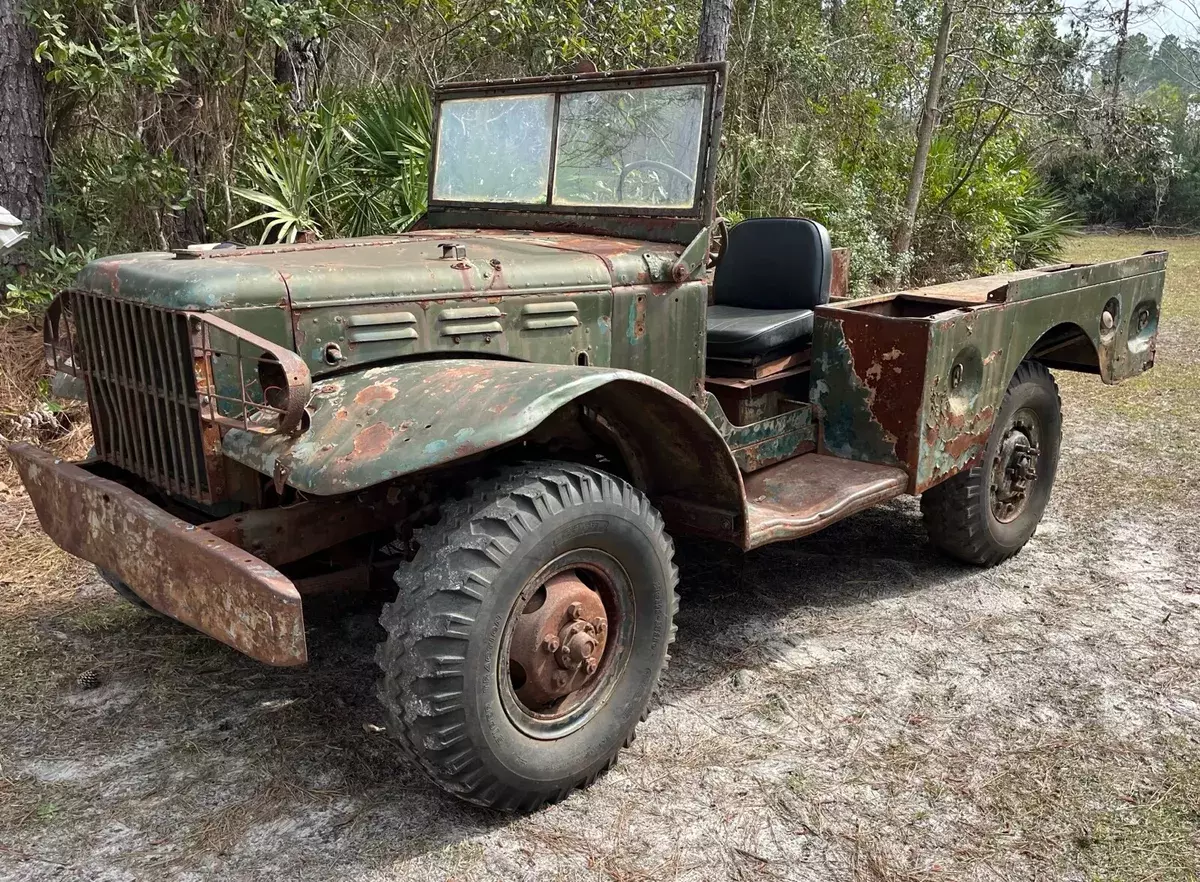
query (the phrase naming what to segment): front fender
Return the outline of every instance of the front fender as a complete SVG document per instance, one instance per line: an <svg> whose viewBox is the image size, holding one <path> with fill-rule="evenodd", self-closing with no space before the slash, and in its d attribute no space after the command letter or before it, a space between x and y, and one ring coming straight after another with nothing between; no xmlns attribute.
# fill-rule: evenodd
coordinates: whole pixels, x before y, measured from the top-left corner
<svg viewBox="0 0 1200 882"><path fill-rule="evenodd" d="M317 381L309 407L310 427L298 437L265 436L233 428L223 438L223 453L233 459L308 494L324 496L346 493L451 462L519 440L565 405L582 397L614 419L657 480L662 495L700 502L728 512L728 531L733 541L744 511L743 487L736 463L716 428L700 409L674 389L641 373L617 369L485 360L431 360L378 367Z"/></svg>

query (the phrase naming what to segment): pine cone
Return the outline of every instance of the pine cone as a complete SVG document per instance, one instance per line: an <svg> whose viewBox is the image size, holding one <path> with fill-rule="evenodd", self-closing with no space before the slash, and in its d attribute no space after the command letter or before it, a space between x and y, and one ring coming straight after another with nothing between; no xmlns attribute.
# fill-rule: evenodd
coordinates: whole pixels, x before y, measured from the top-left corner
<svg viewBox="0 0 1200 882"><path fill-rule="evenodd" d="M89 669L79 674L76 681L79 688L85 690L95 689L101 685L100 677L97 671Z"/></svg>

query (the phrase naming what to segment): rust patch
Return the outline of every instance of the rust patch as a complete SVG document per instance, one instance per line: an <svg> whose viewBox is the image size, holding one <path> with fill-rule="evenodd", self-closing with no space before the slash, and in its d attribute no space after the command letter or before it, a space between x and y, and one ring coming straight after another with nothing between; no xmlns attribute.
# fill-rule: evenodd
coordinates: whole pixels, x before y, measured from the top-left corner
<svg viewBox="0 0 1200 882"><path fill-rule="evenodd" d="M531 240L560 250L578 252L597 256L606 262L611 270L611 258L640 252L646 249L648 241L576 234L537 233ZM655 248L662 248L661 243L654 243Z"/></svg>
<svg viewBox="0 0 1200 882"><path fill-rule="evenodd" d="M383 402L390 401L396 398L397 392L393 384L385 382L370 385L363 388L355 395L354 402L358 404L368 404L374 402Z"/></svg>
<svg viewBox="0 0 1200 882"><path fill-rule="evenodd" d="M914 429L918 426L925 380L925 364L928 347L927 329L923 326L902 322L879 323L872 315L846 310L837 317L842 322L846 344L851 354L853 370L868 391L871 414L888 435L895 438L895 453L897 460L915 468L917 452L917 437Z"/></svg>
<svg viewBox="0 0 1200 882"><path fill-rule="evenodd" d="M510 625L510 658L521 666L528 676L516 695L531 706L543 705L586 687L597 670L609 636L607 611L601 596L569 571L554 576L544 584L545 600L536 610L515 618Z"/></svg>
<svg viewBox="0 0 1200 882"><path fill-rule="evenodd" d="M289 506L246 511L202 525L200 529L248 551L256 557L276 567L299 560L309 555L397 522L404 514L406 501L402 496L389 494L390 488L334 500L316 499Z"/></svg>
<svg viewBox="0 0 1200 882"><path fill-rule="evenodd" d="M958 473L973 463L985 448L991 432L994 418L994 408L990 405L977 412L969 413L954 409L943 394L931 400L932 419L927 422L924 433L925 445L933 454L933 474L927 479L918 481L917 492Z"/></svg>
<svg viewBox="0 0 1200 882"><path fill-rule="evenodd" d="M348 457L343 457L341 461L347 461L354 458L363 457L369 458L380 455L387 449L390 442L395 435L395 431L390 427L382 423L375 423L362 430L355 438L352 452Z"/></svg>
<svg viewBox="0 0 1200 882"><path fill-rule="evenodd" d="M63 549L117 575L153 608L269 665L298 665L307 660L301 599L292 582L275 568L238 547L169 514L124 485L96 476L31 445L13 444L8 451L19 470L44 530Z"/></svg>
<svg viewBox="0 0 1200 882"><path fill-rule="evenodd" d="M120 281L119 277L120 261L111 260L107 260L100 263L97 268L109 279L111 295L119 295L120 289Z"/></svg>
<svg viewBox="0 0 1200 882"><path fill-rule="evenodd" d="M635 339L639 339L644 336L646 328L646 303L644 295L637 295L635 305L634 335Z"/></svg>
<svg viewBox="0 0 1200 882"><path fill-rule="evenodd" d="M840 519L904 493L908 481L908 475L900 468L860 462L818 454L806 454L794 458L779 466L755 473L745 479L745 494L747 501L747 526L741 547L747 550L775 541L795 538L812 533Z"/></svg>
<svg viewBox="0 0 1200 882"><path fill-rule="evenodd" d="M968 460L973 459L976 454L983 449L990 435L990 419L988 428L981 432L960 434L945 442L942 446L945 453L949 456L957 460L969 454Z"/></svg>

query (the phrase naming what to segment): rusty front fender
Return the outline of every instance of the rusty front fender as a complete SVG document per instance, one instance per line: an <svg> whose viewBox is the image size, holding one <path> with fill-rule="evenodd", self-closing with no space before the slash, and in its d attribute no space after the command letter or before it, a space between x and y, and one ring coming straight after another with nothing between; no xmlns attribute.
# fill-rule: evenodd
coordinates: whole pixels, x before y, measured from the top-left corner
<svg viewBox="0 0 1200 882"><path fill-rule="evenodd" d="M227 456L310 495L344 494L447 464L521 440L564 406L579 401L604 415L618 430L624 451L635 457L651 484L652 496L667 497L667 508L681 504L690 512L698 505L722 511L718 526L700 530L735 542L744 517L744 493L736 462L716 428L694 403L667 385L645 375L626 370L476 359L450 359L402 363L326 378L316 384L309 407L310 427L298 437L262 436L233 429L224 436L223 449Z"/></svg>

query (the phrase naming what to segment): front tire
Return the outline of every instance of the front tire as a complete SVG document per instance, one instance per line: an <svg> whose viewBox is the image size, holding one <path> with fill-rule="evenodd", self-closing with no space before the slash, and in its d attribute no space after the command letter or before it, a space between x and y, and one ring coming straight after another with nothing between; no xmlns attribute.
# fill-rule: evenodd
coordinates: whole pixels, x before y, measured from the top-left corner
<svg viewBox="0 0 1200 882"><path fill-rule="evenodd" d="M660 516L643 494L623 480L595 468L567 463L545 463L515 468L479 486L471 498L445 503L441 521L420 534L421 547L412 564L397 571L398 598L386 607L380 620L388 634L377 655L383 674L379 692L391 735L437 784L467 801L497 809L531 811L590 783L611 766L646 714L667 662L677 601L673 548Z"/></svg>
<svg viewBox="0 0 1200 882"><path fill-rule="evenodd" d="M137 594L130 586L122 581L116 574L97 566L97 571L102 578L118 595L129 603L155 616L165 617Z"/></svg>
<svg viewBox="0 0 1200 882"><path fill-rule="evenodd" d="M1034 534L1048 504L1057 468L1061 441L1061 403L1058 388L1049 370L1039 362L1022 361L1011 380L980 462L923 493L920 504L930 539L940 550L964 562L991 567L1015 555Z"/></svg>

